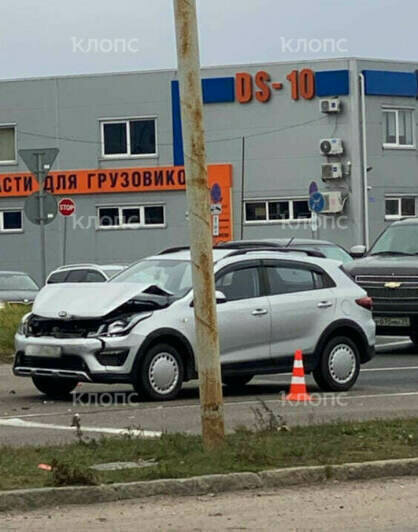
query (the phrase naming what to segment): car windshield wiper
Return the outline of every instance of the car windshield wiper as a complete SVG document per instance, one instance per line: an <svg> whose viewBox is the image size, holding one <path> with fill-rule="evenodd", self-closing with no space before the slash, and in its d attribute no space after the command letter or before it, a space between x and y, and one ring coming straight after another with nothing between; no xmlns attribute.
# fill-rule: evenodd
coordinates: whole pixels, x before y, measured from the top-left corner
<svg viewBox="0 0 418 532"><path fill-rule="evenodd" d="M417 255L418 253L410 253L399 251L379 251L381 252L370 253L370 256L385 255L393 255L410 256Z"/></svg>

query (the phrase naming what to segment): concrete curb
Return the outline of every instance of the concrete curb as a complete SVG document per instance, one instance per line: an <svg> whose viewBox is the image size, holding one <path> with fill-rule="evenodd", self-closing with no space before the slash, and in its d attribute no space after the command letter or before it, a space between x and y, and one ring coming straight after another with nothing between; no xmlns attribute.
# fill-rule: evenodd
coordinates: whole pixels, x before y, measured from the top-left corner
<svg viewBox="0 0 418 532"><path fill-rule="evenodd" d="M266 488L279 488L322 482L329 480L347 481L352 480L367 480L387 477L418 476L418 458L404 459L335 465L288 468L251 473L237 473L210 475L181 479L171 479L91 486L31 489L0 492L0 512L20 510L25 511L48 507L72 504L84 504L103 503L161 495L176 496L192 496L233 491Z"/></svg>

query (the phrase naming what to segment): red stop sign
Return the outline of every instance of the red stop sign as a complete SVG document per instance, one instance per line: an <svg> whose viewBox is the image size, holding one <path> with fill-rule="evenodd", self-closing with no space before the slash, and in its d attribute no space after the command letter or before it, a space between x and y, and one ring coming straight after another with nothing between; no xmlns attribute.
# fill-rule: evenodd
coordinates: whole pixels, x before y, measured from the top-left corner
<svg viewBox="0 0 418 532"><path fill-rule="evenodd" d="M72 199L68 198L64 198L59 201L58 206L58 210L61 215L66 216L70 216L74 214L75 210L75 203Z"/></svg>

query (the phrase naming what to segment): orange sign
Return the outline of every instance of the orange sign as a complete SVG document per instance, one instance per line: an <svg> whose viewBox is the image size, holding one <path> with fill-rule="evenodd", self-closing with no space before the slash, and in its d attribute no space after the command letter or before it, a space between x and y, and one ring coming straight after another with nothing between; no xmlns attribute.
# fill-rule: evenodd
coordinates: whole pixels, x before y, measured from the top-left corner
<svg viewBox="0 0 418 532"><path fill-rule="evenodd" d="M167 191L181 191L186 189L186 179L184 167L152 167L144 168L105 169L59 171L50 173L45 180L45 190L53 194L69 196L83 194L119 193ZM232 165L227 164L208 165L208 179L211 192L212 203L221 203L221 212L219 216L219 234L215 237L215 241L232 240L232 209L231 198L232 176ZM40 189L36 180L30 173L21 173L17 174L0 174L0 197L23 197L28 196Z"/></svg>

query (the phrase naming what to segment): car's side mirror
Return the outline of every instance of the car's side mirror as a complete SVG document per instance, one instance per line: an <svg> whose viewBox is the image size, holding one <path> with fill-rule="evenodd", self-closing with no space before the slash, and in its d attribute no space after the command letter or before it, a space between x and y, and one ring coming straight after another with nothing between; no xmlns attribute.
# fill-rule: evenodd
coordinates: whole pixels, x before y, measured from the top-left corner
<svg viewBox="0 0 418 532"><path fill-rule="evenodd" d="M220 291L216 290L215 295L216 299L216 303L219 304L226 303L227 301L227 299L224 293ZM194 305L194 301L192 300L190 304L191 307L195 306Z"/></svg>
<svg viewBox="0 0 418 532"><path fill-rule="evenodd" d="M366 252L366 247L363 245L355 245L357 246L353 246L350 250L350 255L354 258L360 258L365 256Z"/></svg>
<svg viewBox="0 0 418 532"><path fill-rule="evenodd" d="M226 303L227 301L227 299L225 295L222 291L216 290L215 294L216 298L216 303L219 304Z"/></svg>

